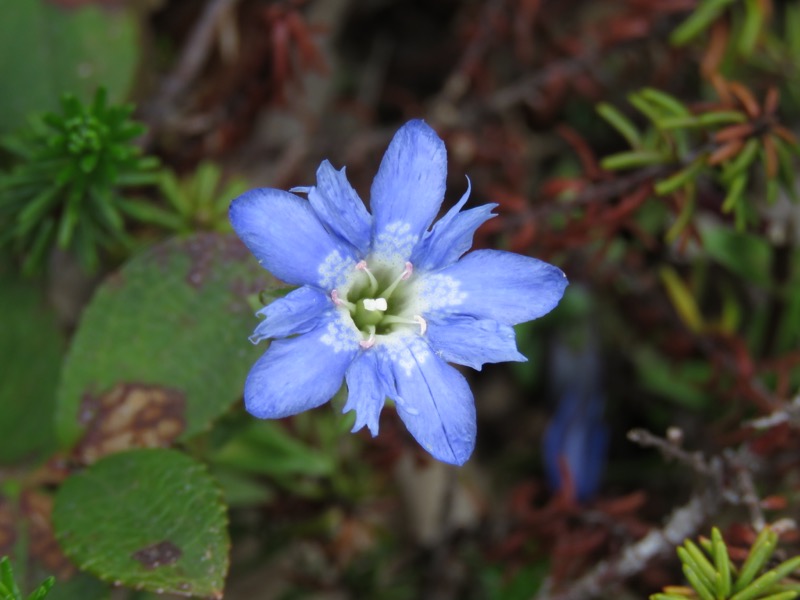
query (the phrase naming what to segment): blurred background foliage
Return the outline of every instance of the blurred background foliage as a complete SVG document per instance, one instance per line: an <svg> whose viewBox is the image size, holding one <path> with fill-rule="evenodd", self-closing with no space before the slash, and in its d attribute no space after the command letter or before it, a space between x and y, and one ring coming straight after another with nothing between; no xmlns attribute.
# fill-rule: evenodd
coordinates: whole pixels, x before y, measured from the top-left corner
<svg viewBox="0 0 800 600"><path fill-rule="evenodd" d="M447 599L730 598L794 599L800 591L796 573L800 403L800 209L797 204L800 107L800 4L792 0L205 0L5 0L0 7L0 230L0 557L0 599L151 600L158 597ZM387 405L377 438L349 433L353 417L339 414L345 399L281 422L254 421L240 406L243 378L262 349L247 342L261 304L285 292L229 233L228 202L247 188L312 185L318 162L329 158L365 199L383 149L403 121L425 118L446 141L449 160L447 207L461 195L470 176L473 205L497 201L499 215L478 231L475 244L529 254L560 265L572 281L562 304L547 318L518 327L518 346L530 361L466 372L475 393L479 423L477 453L462 470L437 463L418 449Z"/></svg>

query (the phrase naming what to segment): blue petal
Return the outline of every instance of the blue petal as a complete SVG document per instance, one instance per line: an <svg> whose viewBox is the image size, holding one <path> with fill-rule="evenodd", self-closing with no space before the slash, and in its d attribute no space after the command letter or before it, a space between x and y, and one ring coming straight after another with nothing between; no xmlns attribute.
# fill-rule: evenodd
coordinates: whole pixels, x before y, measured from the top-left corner
<svg viewBox="0 0 800 600"><path fill-rule="evenodd" d="M331 399L341 386L346 371L355 357L359 349L357 336L341 324L338 312L331 311L321 325L314 330L296 337L274 341L250 371L245 384L244 398L247 411L259 418L280 418L292 415L317 407Z"/></svg>
<svg viewBox="0 0 800 600"><path fill-rule="evenodd" d="M463 212L459 212L466 202L470 193L471 185L468 178L468 189L457 204L452 207L441 219L435 223L431 231L426 233L421 243L415 248L411 261L418 270L435 270L449 265L453 263L471 248L475 231L485 222L495 216L491 211L498 204L487 204Z"/></svg>
<svg viewBox="0 0 800 600"><path fill-rule="evenodd" d="M264 188L248 191L231 202L229 214L234 230L265 268L278 278L290 284L301 285L307 284L332 289L341 283L356 260L354 249L346 243L327 231L307 201L281 190Z"/></svg>
<svg viewBox="0 0 800 600"><path fill-rule="evenodd" d="M356 358L346 373L346 380L348 388L348 398L342 412L356 411L356 419L352 432L358 431L366 425L374 438L379 432L379 417L387 396L396 397L393 382L385 372L385 362L380 352L376 349L366 351Z"/></svg>
<svg viewBox="0 0 800 600"><path fill-rule="evenodd" d="M257 343L264 339L289 336L308 332L319 325L326 311L333 307L329 297L319 289L303 286L272 302L256 313L266 318L256 328L250 339L252 343Z"/></svg>
<svg viewBox="0 0 800 600"><path fill-rule="evenodd" d="M444 196L446 175L446 151L443 142L431 128L421 120L413 120L404 125L395 135L386 152L371 188L371 207L374 218L374 231L373 252L392 256L393 260L408 260L414 248L437 214Z"/></svg>
<svg viewBox="0 0 800 600"><path fill-rule="evenodd" d="M398 396L396 403L398 414L414 438L435 458L447 463L461 465L470 457L474 448L476 435L476 418L473 396L465 378L455 369L439 358L419 336L414 335L394 342L387 348L390 358Z"/></svg>
<svg viewBox="0 0 800 600"><path fill-rule="evenodd" d="M326 159L321 164L317 171L317 185L309 190L309 200L318 217L335 233L361 251L362 255L368 251L370 242L372 219L362 201L347 180L344 167L339 171L335 170Z"/></svg>
<svg viewBox="0 0 800 600"><path fill-rule="evenodd" d="M561 299L568 282L563 272L556 267L536 259L506 252L490 250L478 250L467 255L456 263L431 276L432 281L447 280L457 291L446 298L433 296L425 299L435 308L449 312L496 320L501 323L511 325L535 319L551 311ZM430 290L436 291L437 285L431 285Z"/></svg>
<svg viewBox="0 0 800 600"><path fill-rule="evenodd" d="M481 371L482 364L510 361L524 362L528 359L517 351L514 328L489 319L478 319L467 316L451 316L444 318L435 318L428 321L427 328L427 337L432 348L446 361L468 366Z"/></svg>

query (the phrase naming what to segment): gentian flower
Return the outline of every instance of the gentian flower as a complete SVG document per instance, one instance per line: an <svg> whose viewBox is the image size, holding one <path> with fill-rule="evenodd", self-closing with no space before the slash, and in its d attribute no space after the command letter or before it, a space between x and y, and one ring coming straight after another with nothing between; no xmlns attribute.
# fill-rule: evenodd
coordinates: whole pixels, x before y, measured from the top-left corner
<svg viewBox="0 0 800 600"><path fill-rule="evenodd" d="M546 475L552 488L558 491L570 490L578 502L585 502L595 495L600 485L607 460L609 432L603 417L605 402L602 380L602 362L592 329L583 330L583 344L577 347L573 344L567 344L563 335L552 344L550 355L550 370L553 392L557 399L556 409L543 438L544 463ZM569 477L569 486L564 478Z"/></svg>
<svg viewBox="0 0 800 600"><path fill-rule="evenodd" d="M470 190L431 228L444 198L447 157L443 142L425 122L416 119L403 126L392 139L371 187L371 215L344 175L325 160L318 169L316 186L283 191L269 188L249 191L231 202L230 219L237 234L265 268L280 280L300 287L260 310L264 320L257 326L250 341L274 340L247 377L244 395L247 411L259 418L283 418L321 405L332 398L345 381L349 393L343 412L357 411L353 432L366 426L374 437L378 432L379 416L387 397L394 401L400 418L414 438L435 458L448 463L462 465L473 452L476 435L476 416L473 396L464 376L447 362L479 368L485 363L527 360L517 351L512 325L540 317L556 307L568 282L560 269L533 258L492 250L469 251L475 230L490 217L494 203L463 211ZM307 201L293 193L307 194Z"/></svg>

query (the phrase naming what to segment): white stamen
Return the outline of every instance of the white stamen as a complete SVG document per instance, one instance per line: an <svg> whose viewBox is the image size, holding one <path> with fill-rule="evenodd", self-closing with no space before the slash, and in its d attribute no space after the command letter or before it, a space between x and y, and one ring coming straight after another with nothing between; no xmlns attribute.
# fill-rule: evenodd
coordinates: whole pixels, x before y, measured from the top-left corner
<svg viewBox="0 0 800 600"><path fill-rule="evenodd" d="M374 346L376 342L376 338L375 334L376 328L375 326L369 326L369 334L368 339L359 341L359 344L361 348L365 350L370 348Z"/></svg>
<svg viewBox="0 0 800 600"><path fill-rule="evenodd" d="M385 315L382 321L383 324L415 325L420 326L420 335L424 335L427 330L427 322L421 315L415 315L411 318L409 318L391 315Z"/></svg>
<svg viewBox="0 0 800 600"><path fill-rule="evenodd" d="M331 293L330 296L333 302L337 306L343 306L347 308L351 313L356 310L356 306L352 303L341 298L339 296L338 290L334 289Z"/></svg>
<svg viewBox="0 0 800 600"><path fill-rule="evenodd" d="M368 276L370 283L370 289L373 294L377 292L378 288L378 283L375 277L368 267L366 260L361 260L356 264L355 269L364 272Z"/></svg>
<svg viewBox="0 0 800 600"><path fill-rule="evenodd" d="M427 323L425 319L421 316L416 314L413 318L413 320L419 324L420 328L420 335L424 335L426 333L427 327Z"/></svg>
<svg viewBox="0 0 800 600"><path fill-rule="evenodd" d="M386 311L388 308L387 300L383 298L371 299L368 298L363 300L363 304L366 311Z"/></svg>
<svg viewBox="0 0 800 600"><path fill-rule="evenodd" d="M413 273L413 266L411 262L406 262L404 268L403 275L402 273L401 278L402 280L406 280L410 278L410 277Z"/></svg>
<svg viewBox="0 0 800 600"><path fill-rule="evenodd" d="M413 266L411 262L406 262L404 268L402 272L380 295L386 298L390 298L392 294L401 281L405 281L410 277L413 272Z"/></svg>

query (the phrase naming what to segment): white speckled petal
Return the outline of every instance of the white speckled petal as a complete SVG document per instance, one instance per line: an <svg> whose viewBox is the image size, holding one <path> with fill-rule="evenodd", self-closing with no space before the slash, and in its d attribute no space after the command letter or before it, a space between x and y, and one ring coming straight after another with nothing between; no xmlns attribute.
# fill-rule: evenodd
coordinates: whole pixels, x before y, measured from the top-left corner
<svg viewBox="0 0 800 600"><path fill-rule="evenodd" d="M446 152L444 144L432 128L420 120L412 120L398 130L387 149L371 189L371 207L374 218L374 230L373 251L385 255L395 255L400 262L408 260L414 247L437 215L444 196L446 175Z"/></svg>
<svg viewBox="0 0 800 600"><path fill-rule="evenodd" d="M360 251L363 256L369 249L372 222L372 218L356 192L347 180L344 167L338 171L325 159L317 170L317 185L309 190L309 200L314 210L321 220L334 232Z"/></svg>
<svg viewBox="0 0 800 600"><path fill-rule="evenodd" d="M455 283L443 291L427 290L425 299L433 309L446 313L467 315L483 319L491 319L507 325L512 325L538 318L551 311L561 299L568 282L564 273L556 267L540 260L507 252L490 250L479 250L468 254L456 263L438 272L436 277L449 278Z"/></svg>
<svg viewBox="0 0 800 600"><path fill-rule="evenodd" d="M235 231L264 267L279 279L294 285L310 285L331 289L343 281L347 272L357 262L355 249L337 236L328 232L313 210L308 201L287 192L274 189L264 188L249 191L235 199L231 204L229 212L230 219Z"/></svg>
<svg viewBox="0 0 800 600"><path fill-rule="evenodd" d="M450 316L440 319L430 319L427 324L427 335L430 345L444 360L481 370L483 364L511 361L524 362L528 359L517 350L514 329L490 319L478 319L467 316Z"/></svg>
<svg viewBox="0 0 800 600"><path fill-rule="evenodd" d="M457 260L471 248L475 231L485 222L495 216L491 212L498 204L487 204L466 211L460 212L470 195L471 184L467 178L468 188L458 203L451 208L443 217L436 222L431 230L424 235L422 241L415 247L411 260L416 269L430 271L450 265Z"/></svg>
<svg viewBox="0 0 800 600"><path fill-rule="evenodd" d="M323 317L325 312L332 308L332 303L329 297L321 290L307 286L303 286L282 297L275 300L256 313L265 318L256 328L250 339L253 343L258 343L264 339L282 337L308 332L318 326Z"/></svg>
<svg viewBox="0 0 800 600"><path fill-rule="evenodd" d="M244 398L247 411L259 418L280 418L293 415L319 406L330 400L342 385L345 373L359 351L358 342L352 336L340 335L336 322L341 318L337 311L331 311L322 325L314 330L296 337L274 341L250 371L245 384Z"/></svg>
<svg viewBox="0 0 800 600"><path fill-rule="evenodd" d="M436 459L452 464L461 465L470 457L474 448L476 436L476 416L473 396L468 384L463 376L434 353L423 339L415 335L402 336L394 343L392 367L398 396L396 403L398 414L414 438Z"/></svg>
<svg viewBox="0 0 800 600"><path fill-rule="evenodd" d="M352 432L358 431L366 425L374 438L379 432L379 418L386 398L396 396L393 383L385 372L385 357L379 349L375 348L361 353L351 365L346 374L346 380L348 388L348 399L342 412L356 411L356 419Z"/></svg>

